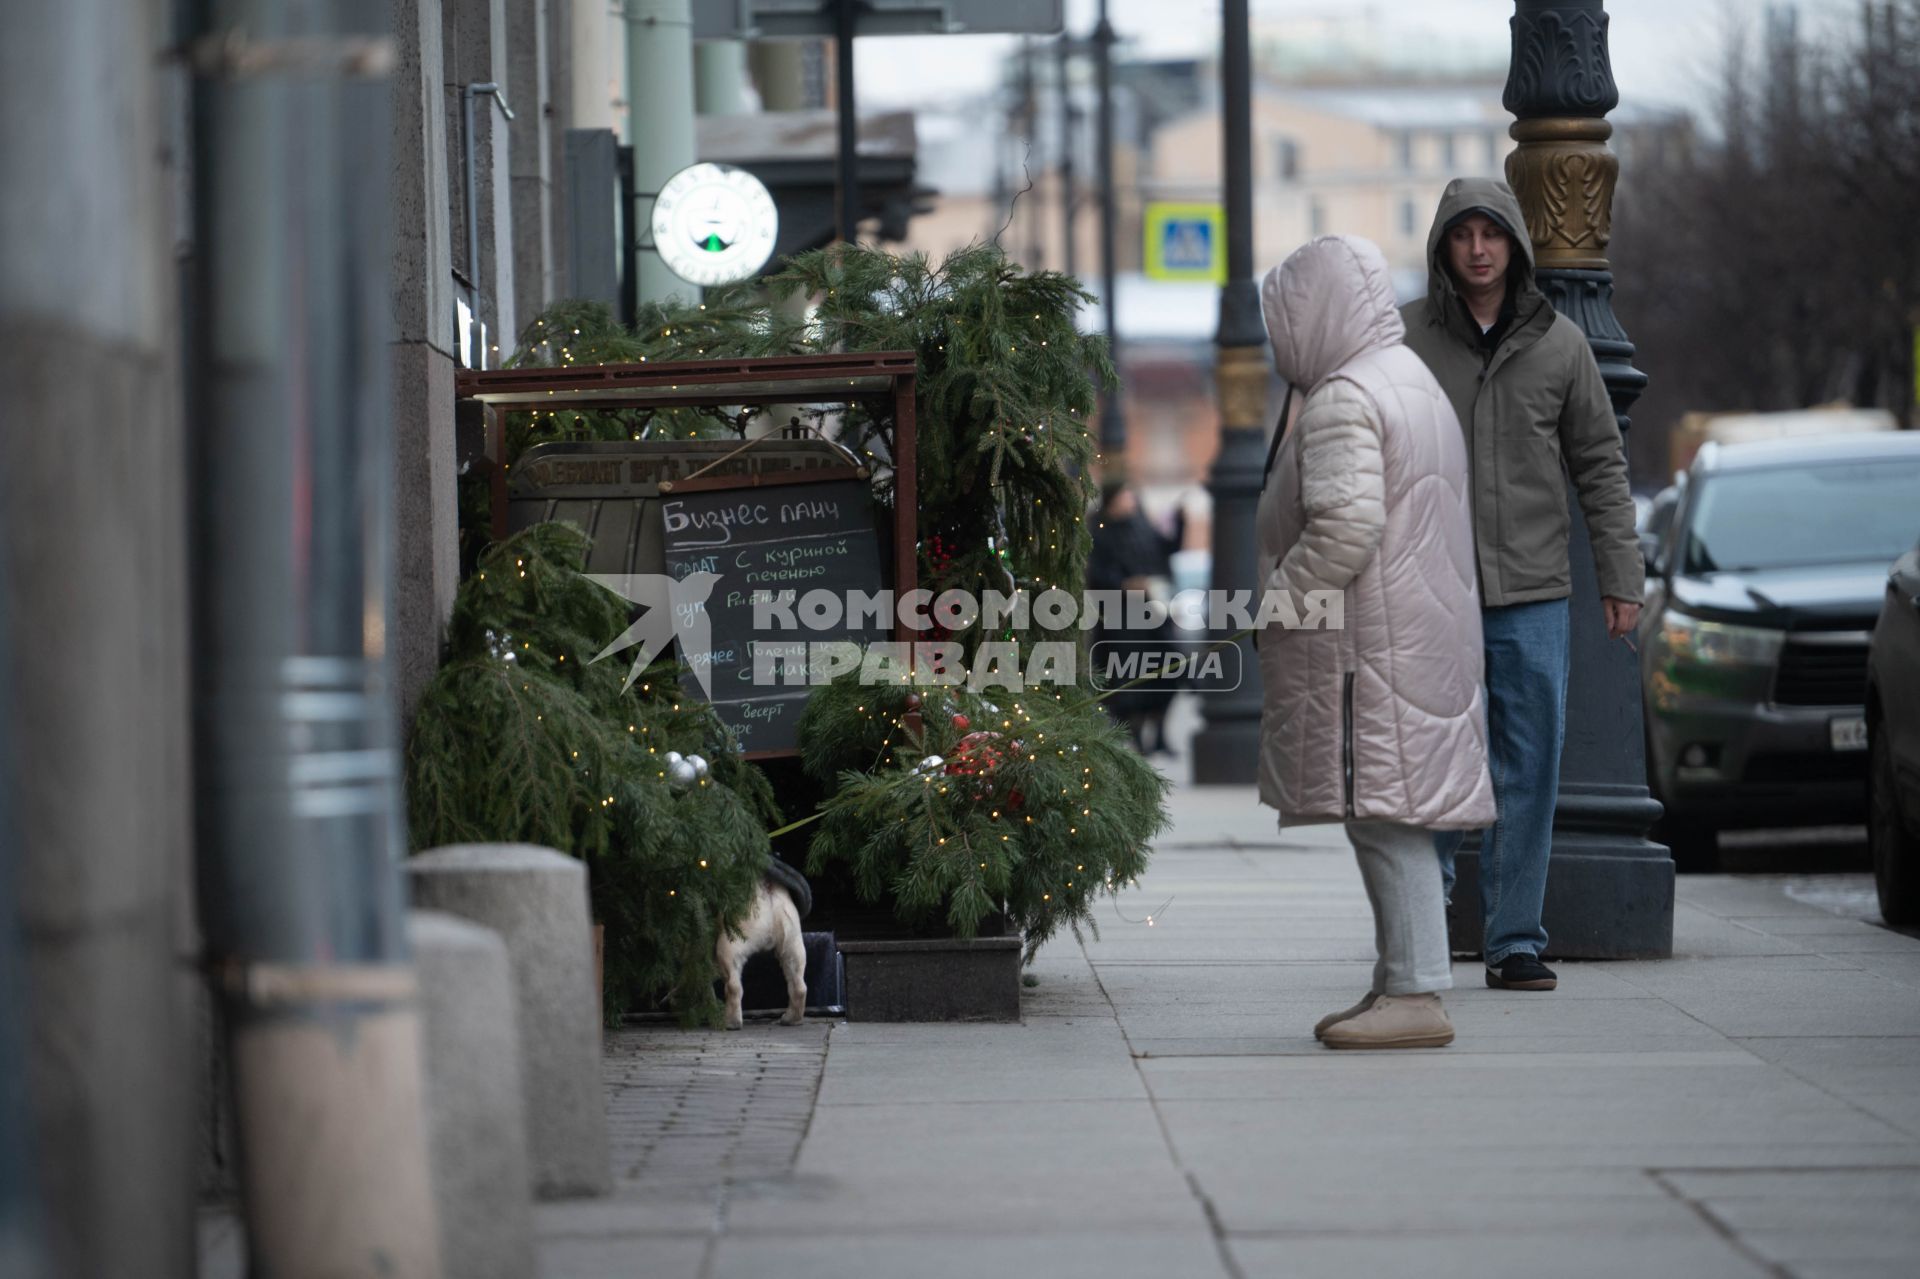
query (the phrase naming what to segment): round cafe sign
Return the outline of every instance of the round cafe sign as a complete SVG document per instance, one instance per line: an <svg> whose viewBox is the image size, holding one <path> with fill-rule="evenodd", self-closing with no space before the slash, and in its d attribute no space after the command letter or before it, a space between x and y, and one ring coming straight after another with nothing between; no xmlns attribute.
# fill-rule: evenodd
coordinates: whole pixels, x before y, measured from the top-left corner
<svg viewBox="0 0 1920 1279"><path fill-rule="evenodd" d="M689 283L706 287L749 279L763 267L772 254L778 225L777 209L766 187L747 170L724 164L698 163L673 174L657 195L652 212L652 234L657 253L670 270Z"/></svg>

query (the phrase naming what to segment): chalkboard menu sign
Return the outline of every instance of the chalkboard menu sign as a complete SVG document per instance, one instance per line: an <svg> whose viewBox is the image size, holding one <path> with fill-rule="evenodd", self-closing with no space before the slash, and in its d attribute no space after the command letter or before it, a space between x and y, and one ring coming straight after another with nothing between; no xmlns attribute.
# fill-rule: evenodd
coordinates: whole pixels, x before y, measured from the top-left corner
<svg viewBox="0 0 1920 1279"><path fill-rule="evenodd" d="M833 480L663 494L659 503L666 571L682 584L695 574L715 575L705 598L709 653L682 652L690 666L706 666L712 703L748 753L791 752L797 746L797 724L811 686L787 684L786 664L804 668L810 646L839 640L864 644L886 638L888 627L873 625L870 613L849 625L848 592L874 593L884 589L876 505L864 480ZM838 608L811 612L792 602L776 613L776 625L755 628L755 595L791 593L796 602L815 590L830 593ZM684 683L691 695L702 695L697 675L690 668Z"/></svg>

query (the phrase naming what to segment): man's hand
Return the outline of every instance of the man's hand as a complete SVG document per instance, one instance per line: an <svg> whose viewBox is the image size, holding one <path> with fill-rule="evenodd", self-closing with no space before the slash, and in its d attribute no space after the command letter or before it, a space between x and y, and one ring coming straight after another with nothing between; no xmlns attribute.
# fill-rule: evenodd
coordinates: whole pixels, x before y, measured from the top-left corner
<svg viewBox="0 0 1920 1279"><path fill-rule="evenodd" d="M1618 639L1633 633L1641 612L1641 604L1610 597L1603 597L1603 605L1609 637L1613 639Z"/></svg>

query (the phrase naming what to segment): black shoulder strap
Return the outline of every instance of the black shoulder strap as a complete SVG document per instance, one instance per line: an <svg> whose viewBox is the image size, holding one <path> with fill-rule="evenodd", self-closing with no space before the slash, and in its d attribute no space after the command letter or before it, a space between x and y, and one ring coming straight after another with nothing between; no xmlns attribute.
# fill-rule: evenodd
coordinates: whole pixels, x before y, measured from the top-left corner
<svg viewBox="0 0 1920 1279"><path fill-rule="evenodd" d="M1263 470L1262 489L1274 463L1286 432L1287 418L1295 391L1293 386L1289 383L1283 402L1269 448Z"/></svg>

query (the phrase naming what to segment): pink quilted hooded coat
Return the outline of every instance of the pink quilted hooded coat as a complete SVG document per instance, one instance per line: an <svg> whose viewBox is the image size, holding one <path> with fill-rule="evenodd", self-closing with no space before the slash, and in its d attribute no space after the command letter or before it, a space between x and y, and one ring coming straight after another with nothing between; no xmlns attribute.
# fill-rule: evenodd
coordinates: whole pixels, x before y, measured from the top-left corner
<svg viewBox="0 0 1920 1279"><path fill-rule="evenodd" d="M1279 372L1305 397L1302 413L1278 448L1257 512L1259 568L1265 586L1289 592L1301 612L1306 591L1336 591L1344 596L1343 628L1291 629L1269 624L1257 638L1264 693L1259 784L1261 801L1279 810L1283 825L1378 819L1434 829L1476 829L1491 824L1496 812L1487 764L1481 624L1475 576L1468 468L1463 431L1438 383L1406 345L1386 262L1374 244L1354 236L1330 236L1312 240L1266 276L1262 286L1263 309Z"/></svg>

